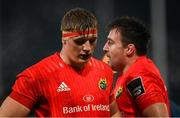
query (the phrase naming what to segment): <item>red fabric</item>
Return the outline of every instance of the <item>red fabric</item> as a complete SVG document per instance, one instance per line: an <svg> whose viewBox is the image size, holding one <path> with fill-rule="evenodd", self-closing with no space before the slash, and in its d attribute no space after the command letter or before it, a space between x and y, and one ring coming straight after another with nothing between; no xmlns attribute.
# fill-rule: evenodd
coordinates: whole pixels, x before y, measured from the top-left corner
<svg viewBox="0 0 180 118"><path fill-rule="evenodd" d="M131 116L133 117L138 116L142 116L142 111L149 106L155 103L165 103L169 110L169 102L168 97L167 90L160 74L158 70L151 60L144 56L140 57L136 60L136 61L127 71L127 72L118 78L114 92L114 94L117 94L117 90L118 92L119 88L122 88L122 92L121 94L116 100L119 107L119 108L124 116ZM130 94L130 93L127 88L128 83L129 83L134 79L138 77L141 77L141 79L145 92L138 96L139 97L133 98Z"/></svg>
<svg viewBox="0 0 180 118"><path fill-rule="evenodd" d="M72 32L64 33L63 32L62 37L66 38L67 37L73 37L82 35L93 34L97 34L97 30L93 29L89 30L82 31L76 32Z"/></svg>
<svg viewBox="0 0 180 118"><path fill-rule="evenodd" d="M112 76L113 78L112 70L104 63L93 58L90 59L90 60L83 70L77 72L72 69L71 66L65 64L60 58L58 53L56 53L49 57L44 59L38 63L30 67L21 73L17 77L17 81L13 87L13 91L10 96L17 101L30 109L33 107L37 116L44 117L62 116L67 117L80 116L78 117L85 116L109 116L110 114L109 112L110 94L112 87ZM104 89L99 86L103 79L106 81L106 88Z"/></svg>

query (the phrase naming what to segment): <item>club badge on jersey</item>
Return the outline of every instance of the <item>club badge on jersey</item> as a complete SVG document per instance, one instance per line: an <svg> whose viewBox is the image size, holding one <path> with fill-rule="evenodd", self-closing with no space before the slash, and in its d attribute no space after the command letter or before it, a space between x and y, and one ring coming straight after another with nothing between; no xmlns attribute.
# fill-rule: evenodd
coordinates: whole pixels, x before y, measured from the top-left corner
<svg viewBox="0 0 180 118"><path fill-rule="evenodd" d="M107 86L107 82L106 78L101 78L99 82L99 88L103 90L106 90Z"/></svg>
<svg viewBox="0 0 180 118"><path fill-rule="evenodd" d="M145 91L144 86L142 82L142 78L143 77L139 76L137 77L127 84L127 88L130 94L133 98L136 98L144 93L145 93Z"/></svg>

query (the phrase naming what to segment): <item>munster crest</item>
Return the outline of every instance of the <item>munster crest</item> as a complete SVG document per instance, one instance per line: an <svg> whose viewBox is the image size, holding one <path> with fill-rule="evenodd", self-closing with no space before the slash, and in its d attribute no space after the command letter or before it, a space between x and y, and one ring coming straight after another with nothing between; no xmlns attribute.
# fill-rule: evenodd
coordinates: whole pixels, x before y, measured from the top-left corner
<svg viewBox="0 0 180 118"><path fill-rule="evenodd" d="M99 82L99 88L103 90L105 90L107 87L107 82L106 78L101 78Z"/></svg>

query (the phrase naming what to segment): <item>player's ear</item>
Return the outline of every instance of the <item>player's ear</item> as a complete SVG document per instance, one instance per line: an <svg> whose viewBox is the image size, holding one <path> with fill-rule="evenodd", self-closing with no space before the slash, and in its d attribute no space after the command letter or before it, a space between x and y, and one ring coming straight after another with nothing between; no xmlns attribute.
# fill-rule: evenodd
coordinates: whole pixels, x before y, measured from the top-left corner
<svg viewBox="0 0 180 118"><path fill-rule="evenodd" d="M127 56L130 56L134 54L136 49L134 44L128 44L127 47L127 51L126 52Z"/></svg>
<svg viewBox="0 0 180 118"><path fill-rule="evenodd" d="M66 43L66 41L63 37L62 39L62 44L65 45Z"/></svg>

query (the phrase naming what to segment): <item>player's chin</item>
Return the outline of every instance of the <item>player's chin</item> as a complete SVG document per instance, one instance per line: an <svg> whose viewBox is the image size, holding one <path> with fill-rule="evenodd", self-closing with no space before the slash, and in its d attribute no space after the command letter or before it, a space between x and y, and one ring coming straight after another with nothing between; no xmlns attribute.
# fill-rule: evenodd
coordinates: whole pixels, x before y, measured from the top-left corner
<svg viewBox="0 0 180 118"><path fill-rule="evenodd" d="M81 65L86 65L88 63L89 59L79 59L78 64Z"/></svg>
<svg viewBox="0 0 180 118"><path fill-rule="evenodd" d="M118 71L119 68L118 67L111 64L110 65L111 69L114 71Z"/></svg>

